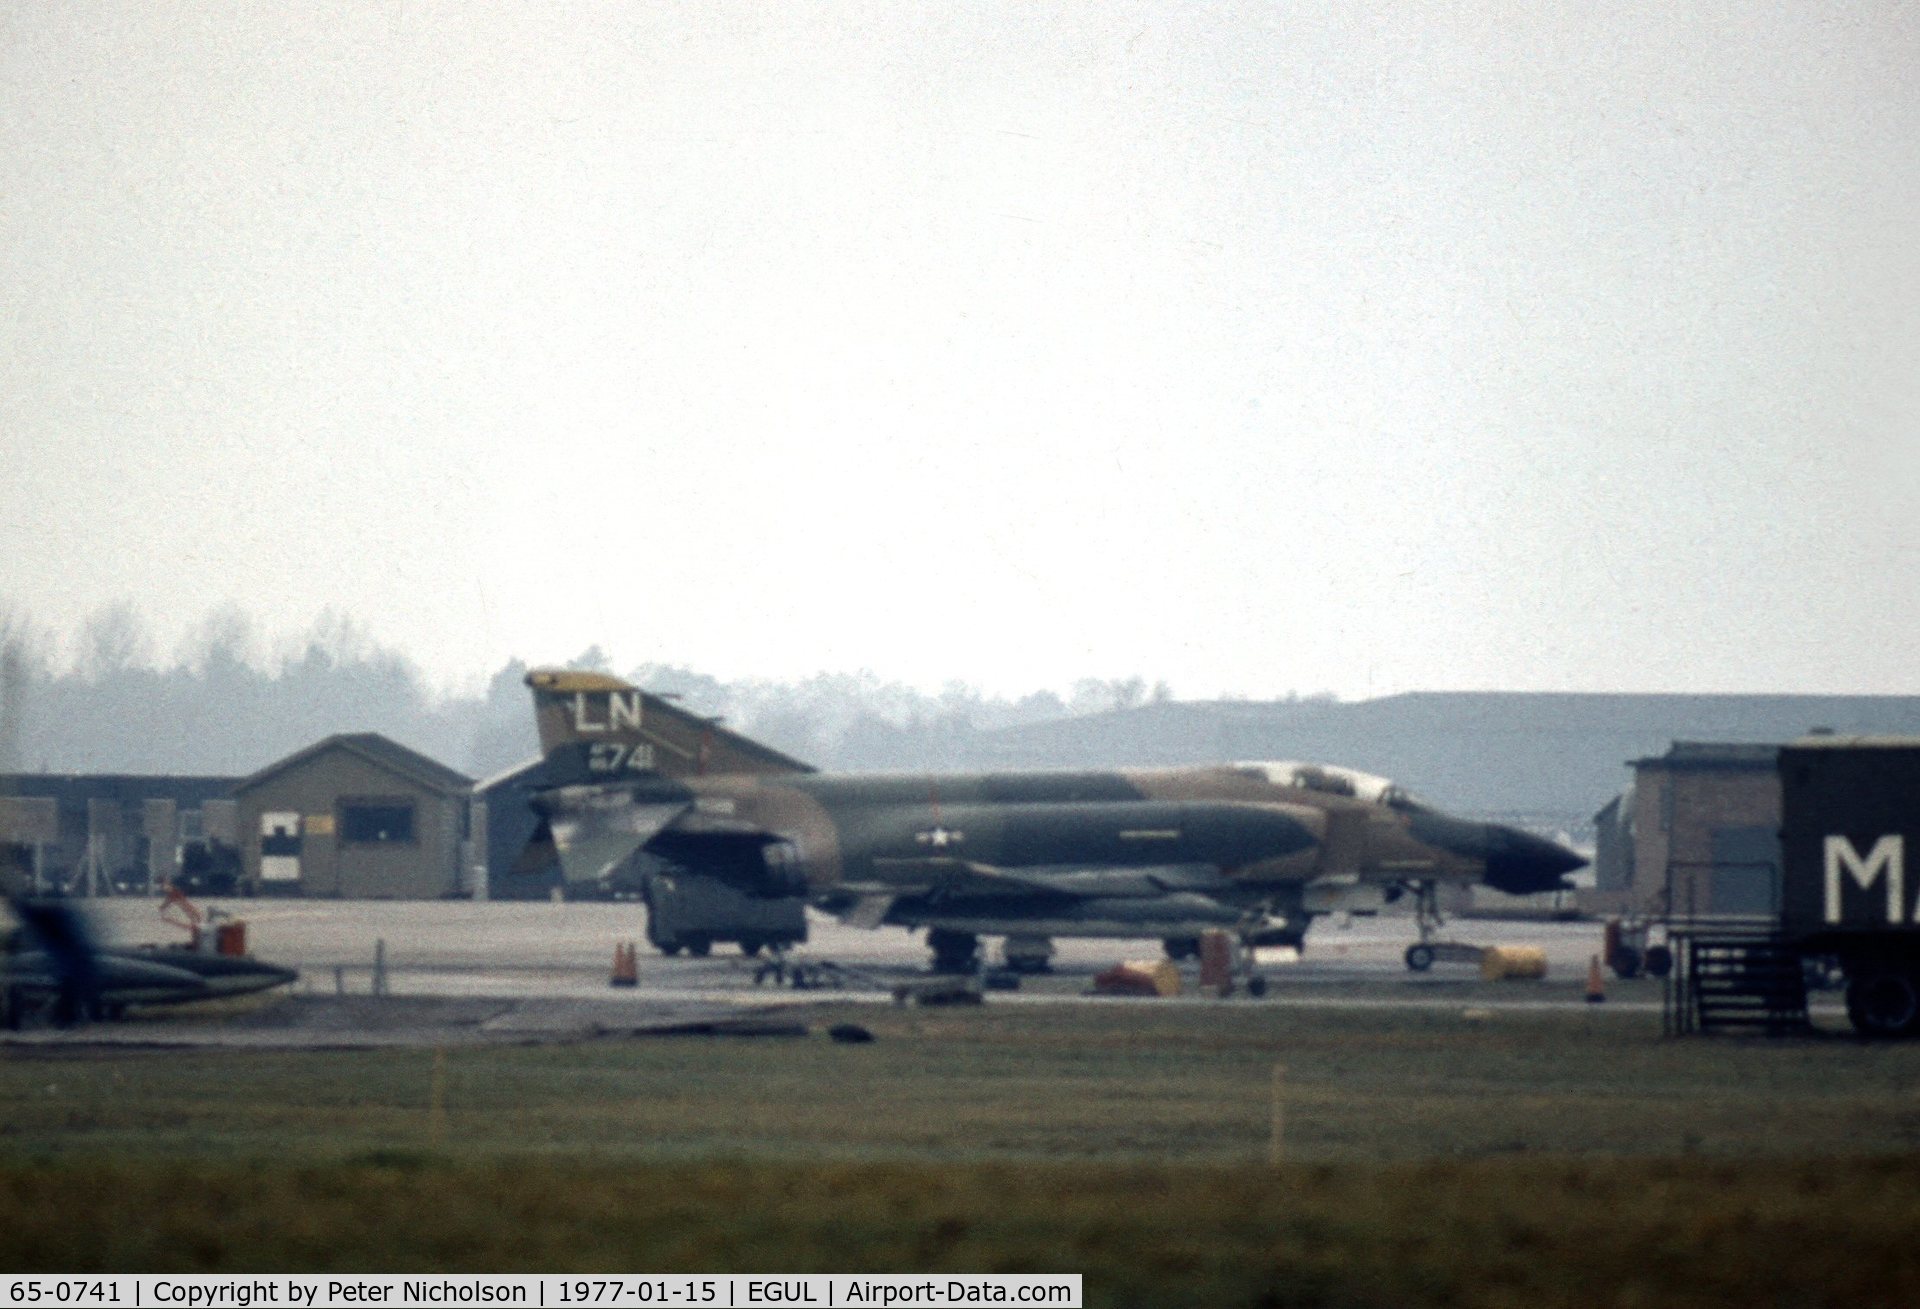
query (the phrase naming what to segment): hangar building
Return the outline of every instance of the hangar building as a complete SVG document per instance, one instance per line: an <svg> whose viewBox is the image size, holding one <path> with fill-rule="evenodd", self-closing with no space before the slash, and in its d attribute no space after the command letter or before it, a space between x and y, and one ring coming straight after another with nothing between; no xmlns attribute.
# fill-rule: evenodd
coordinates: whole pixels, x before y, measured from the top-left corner
<svg viewBox="0 0 1920 1309"><path fill-rule="evenodd" d="M564 889L564 877L556 860L539 868L515 873L514 867L539 824L530 804L533 791L548 783L548 767L544 758L536 758L475 784L472 828L474 845L484 865L484 895L490 899L549 899Z"/></svg>
<svg viewBox="0 0 1920 1309"><path fill-rule="evenodd" d="M348 898L422 899L472 894L469 806L472 779L374 732L331 736L257 772L234 786L247 889L256 893Z"/></svg>
<svg viewBox="0 0 1920 1309"><path fill-rule="evenodd" d="M194 891L231 892L239 869L234 807L230 797L237 778L213 776L116 774L0 774L0 858L21 890L75 894L146 891L172 880Z"/></svg>
<svg viewBox="0 0 1920 1309"><path fill-rule="evenodd" d="M1689 918L1777 913L1779 905L1781 796L1777 744L1675 741L1664 755L1633 760L1634 782L1628 791L1599 814L1598 891L1618 893L1617 909L1635 916Z"/></svg>

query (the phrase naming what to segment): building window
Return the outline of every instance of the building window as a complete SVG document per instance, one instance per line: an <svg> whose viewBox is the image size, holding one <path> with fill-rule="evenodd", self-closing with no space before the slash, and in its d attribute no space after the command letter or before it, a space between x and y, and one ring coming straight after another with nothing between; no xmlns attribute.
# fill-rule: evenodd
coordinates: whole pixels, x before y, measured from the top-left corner
<svg viewBox="0 0 1920 1309"><path fill-rule="evenodd" d="M345 843L373 844L410 843L414 842L414 806L408 802L346 802L341 805L340 838Z"/></svg>

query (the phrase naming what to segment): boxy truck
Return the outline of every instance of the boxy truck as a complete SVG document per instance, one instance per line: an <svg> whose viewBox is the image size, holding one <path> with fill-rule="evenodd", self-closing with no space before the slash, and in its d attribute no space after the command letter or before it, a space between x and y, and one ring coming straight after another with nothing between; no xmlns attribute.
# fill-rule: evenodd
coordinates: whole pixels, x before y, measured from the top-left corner
<svg viewBox="0 0 1920 1309"><path fill-rule="evenodd" d="M1859 1033L1872 1037L1920 1037L1920 868L1910 868L1910 855L1920 856L1920 737L1861 737L1814 735L1781 748L1781 932L1805 956L1833 956L1844 970L1848 1018Z"/></svg>
<svg viewBox="0 0 1920 1309"><path fill-rule="evenodd" d="M642 873L641 893L648 915L646 934L650 943L664 955L678 955L683 950L695 957L706 956L715 942L736 942L744 955L752 956L764 949L783 949L807 940L804 899L754 897L713 878L689 874L661 860Z"/></svg>

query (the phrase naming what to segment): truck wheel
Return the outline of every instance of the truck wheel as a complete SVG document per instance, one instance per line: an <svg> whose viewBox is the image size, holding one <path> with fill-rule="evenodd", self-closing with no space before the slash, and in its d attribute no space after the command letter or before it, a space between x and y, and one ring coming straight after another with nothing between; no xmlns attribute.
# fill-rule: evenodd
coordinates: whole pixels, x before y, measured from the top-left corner
<svg viewBox="0 0 1920 1309"><path fill-rule="evenodd" d="M1198 938L1186 937L1170 937L1163 940L1164 953L1169 960L1177 962L1197 957L1199 950Z"/></svg>
<svg viewBox="0 0 1920 1309"><path fill-rule="evenodd" d="M712 944L711 939L703 935L691 935L683 940L690 957L703 958L710 954Z"/></svg>
<svg viewBox="0 0 1920 1309"><path fill-rule="evenodd" d="M738 942L739 949L744 957L753 957L759 954L763 947L763 943L758 937L741 937Z"/></svg>
<svg viewBox="0 0 1920 1309"><path fill-rule="evenodd" d="M1622 946L1617 948L1608 963L1618 978L1625 980L1633 979L1639 975L1642 965L1642 957L1638 950L1630 946Z"/></svg>
<svg viewBox="0 0 1920 1309"><path fill-rule="evenodd" d="M1866 972L1849 982L1846 991L1846 1004L1849 1020L1857 1032L1866 1037L1882 1039L1908 1037L1920 1030L1920 985L1913 974L1897 968L1885 968Z"/></svg>
<svg viewBox="0 0 1920 1309"><path fill-rule="evenodd" d="M1424 972L1430 969L1435 960L1435 952L1430 945L1416 943L1408 947L1404 956L1406 967L1413 972Z"/></svg>
<svg viewBox="0 0 1920 1309"><path fill-rule="evenodd" d="M663 954L677 953L678 941L670 937L663 937L661 921L650 890L643 889L640 900L645 912L645 921L644 934L649 943Z"/></svg>
<svg viewBox="0 0 1920 1309"><path fill-rule="evenodd" d="M1673 966L1673 957L1671 949L1666 946L1652 946L1645 952L1645 970L1649 976L1658 979L1664 979L1671 974Z"/></svg>

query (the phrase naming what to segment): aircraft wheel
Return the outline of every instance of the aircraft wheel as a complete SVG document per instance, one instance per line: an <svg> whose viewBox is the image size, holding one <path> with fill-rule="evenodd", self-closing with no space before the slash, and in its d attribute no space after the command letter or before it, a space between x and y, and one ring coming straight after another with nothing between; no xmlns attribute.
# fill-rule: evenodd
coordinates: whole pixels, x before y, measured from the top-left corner
<svg viewBox="0 0 1920 1309"><path fill-rule="evenodd" d="M1407 948L1404 958L1406 966L1409 970L1416 972L1424 972L1430 969L1437 957L1431 946L1421 943L1417 943Z"/></svg>
<svg viewBox="0 0 1920 1309"><path fill-rule="evenodd" d="M700 958L706 957L710 954L712 945L711 939L702 935L696 935L686 938L685 943L687 951L691 957Z"/></svg>
<svg viewBox="0 0 1920 1309"><path fill-rule="evenodd" d="M971 933L949 931L945 929L934 929L928 932L928 944L934 955L932 965L934 972L950 974L969 974L978 970L978 937Z"/></svg>
<svg viewBox="0 0 1920 1309"><path fill-rule="evenodd" d="M1846 994L1846 1006L1850 1022L1861 1035L1881 1039L1909 1037L1920 1031L1920 983L1913 974L1898 968L1883 968L1866 972L1848 983Z"/></svg>

